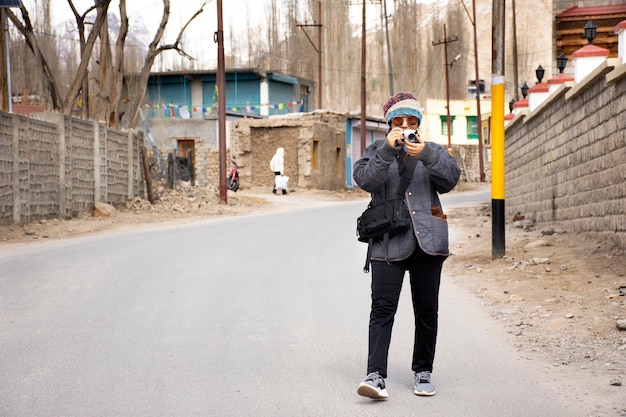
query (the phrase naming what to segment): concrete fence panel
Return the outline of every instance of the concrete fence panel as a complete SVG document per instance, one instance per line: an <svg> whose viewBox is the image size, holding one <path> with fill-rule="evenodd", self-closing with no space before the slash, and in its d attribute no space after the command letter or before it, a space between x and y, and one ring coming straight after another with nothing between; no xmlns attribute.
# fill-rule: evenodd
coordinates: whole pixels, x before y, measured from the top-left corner
<svg viewBox="0 0 626 417"><path fill-rule="evenodd" d="M56 114L39 113L32 118L0 112L0 222L21 224L52 217L67 218L93 208L96 201L119 205L134 196L143 196L144 182L140 150L143 143L143 134L139 132L119 131L98 123Z"/></svg>

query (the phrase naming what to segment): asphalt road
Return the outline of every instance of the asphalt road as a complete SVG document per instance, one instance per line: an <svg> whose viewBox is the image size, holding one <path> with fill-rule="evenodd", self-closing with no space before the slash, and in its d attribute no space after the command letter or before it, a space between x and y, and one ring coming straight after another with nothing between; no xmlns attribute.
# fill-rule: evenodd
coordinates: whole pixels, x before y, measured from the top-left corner
<svg viewBox="0 0 626 417"><path fill-rule="evenodd" d="M172 228L81 238L43 244L0 253L0 417L173 416L418 416L479 417L578 416L582 410L564 401L552 382L543 380L535 364L519 357L473 297L444 279L441 296L440 332L434 375L438 395L431 398L416 397L412 392L411 352L412 324L409 290L405 288L396 320L389 361L388 401L376 402L356 395L356 386L365 377L369 304L369 276L362 272L366 246L355 239L354 220L364 207L363 202L349 202L276 214L210 220Z"/></svg>

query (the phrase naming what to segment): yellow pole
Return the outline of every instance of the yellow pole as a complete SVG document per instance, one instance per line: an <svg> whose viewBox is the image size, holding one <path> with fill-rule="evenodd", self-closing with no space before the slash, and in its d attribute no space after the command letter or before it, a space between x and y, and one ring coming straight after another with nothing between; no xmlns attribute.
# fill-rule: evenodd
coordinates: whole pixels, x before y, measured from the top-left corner
<svg viewBox="0 0 626 417"><path fill-rule="evenodd" d="M492 118L491 122L492 140L492 259L504 256L505 252L505 185L505 141L504 129L505 57L505 20L506 16L505 7L506 0L493 0L492 6Z"/></svg>
<svg viewBox="0 0 626 417"><path fill-rule="evenodd" d="M505 85L503 76L494 76L492 82L492 199L505 200L504 165L505 167L504 158L505 153L504 146L504 107Z"/></svg>
<svg viewBox="0 0 626 417"><path fill-rule="evenodd" d="M496 258L504 256L505 252L505 175L504 110L505 80L504 76L493 76L492 81L492 258Z"/></svg>

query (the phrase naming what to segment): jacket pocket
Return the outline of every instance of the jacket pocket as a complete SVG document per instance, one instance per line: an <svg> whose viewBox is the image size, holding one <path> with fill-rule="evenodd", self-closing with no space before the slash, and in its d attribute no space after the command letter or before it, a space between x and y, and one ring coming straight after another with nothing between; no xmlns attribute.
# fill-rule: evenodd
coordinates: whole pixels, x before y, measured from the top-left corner
<svg viewBox="0 0 626 417"><path fill-rule="evenodd" d="M431 208L431 215L440 219L447 221L447 217L443 212L441 206L438 205Z"/></svg>

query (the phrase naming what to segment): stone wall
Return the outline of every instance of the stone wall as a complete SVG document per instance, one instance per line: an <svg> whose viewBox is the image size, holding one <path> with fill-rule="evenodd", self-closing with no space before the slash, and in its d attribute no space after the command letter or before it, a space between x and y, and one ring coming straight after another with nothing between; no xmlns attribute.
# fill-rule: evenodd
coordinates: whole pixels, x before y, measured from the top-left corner
<svg viewBox="0 0 626 417"><path fill-rule="evenodd" d="M80 212L91 210L96 202L119 204L134 196L143 196L144 181L140 150L143 143L143 133L113 130L99 123L56 114L37 114L39 120L6 113L0 113L0 223L26 223L45 218L68 218Z"/></svg>
<svg viewBox="0 0 626 417"><path fill-rule="evenodd" d="M239 166L242 187L257 186L272 188L274 181L274 175L269 167L269 163L277 148L282 146L285 151L285 175L290 177L289 186L295 188L337 190L345 188L346 181L345 116L342 122L340 116L320 115L303 115L299 117L294 117L259 119L242 119L232 124L230 151L233 159Z"/></svg>
<svg viewBox="0 0 626 417"><path fill-rule="evenodd" d="M480 182L480 151L478 145L453 145L453 155L457 161L458 166L461 168L461 181L472 182ZM490 145L484 145L482 150L483 152L483 169L485 176L485 182L491 182L491 164L489 160L490 149Z"/></svg>
<svg viewBox="0 0 626 417"><path fill-rule="evenodd" d="M181 119L153 118L148 121L153 140L159 149L176 149L178 139L193 139L196 143L196 147L211 148L217 148L217 141L216 122L202 119Z"/></svg>
<svg viewBox="0 0 626 417"><path fill-rule="evenodd" d="M219 161L219 149L199 148L196 151L195 184L200 187L213 189L219 194L219 182L220 178ZM230 152L227 151L226 160L226 168L223 175L226 177L228 171L232 165L230 157Z"/></svg>
<svg viewBox="0 0 626 417"><path fill-rule="evenodd" d="M609 83L604 75L583 86L576 86L574 95L564 86L549 97L548 101L527 115L519 114L506 129L505 144L505 169L506 213L508 218L519 213L542 224L558 225L570 232L588 232L600 239L613 241L623 249L626 245L626 77L614 79Z"/></svg>

